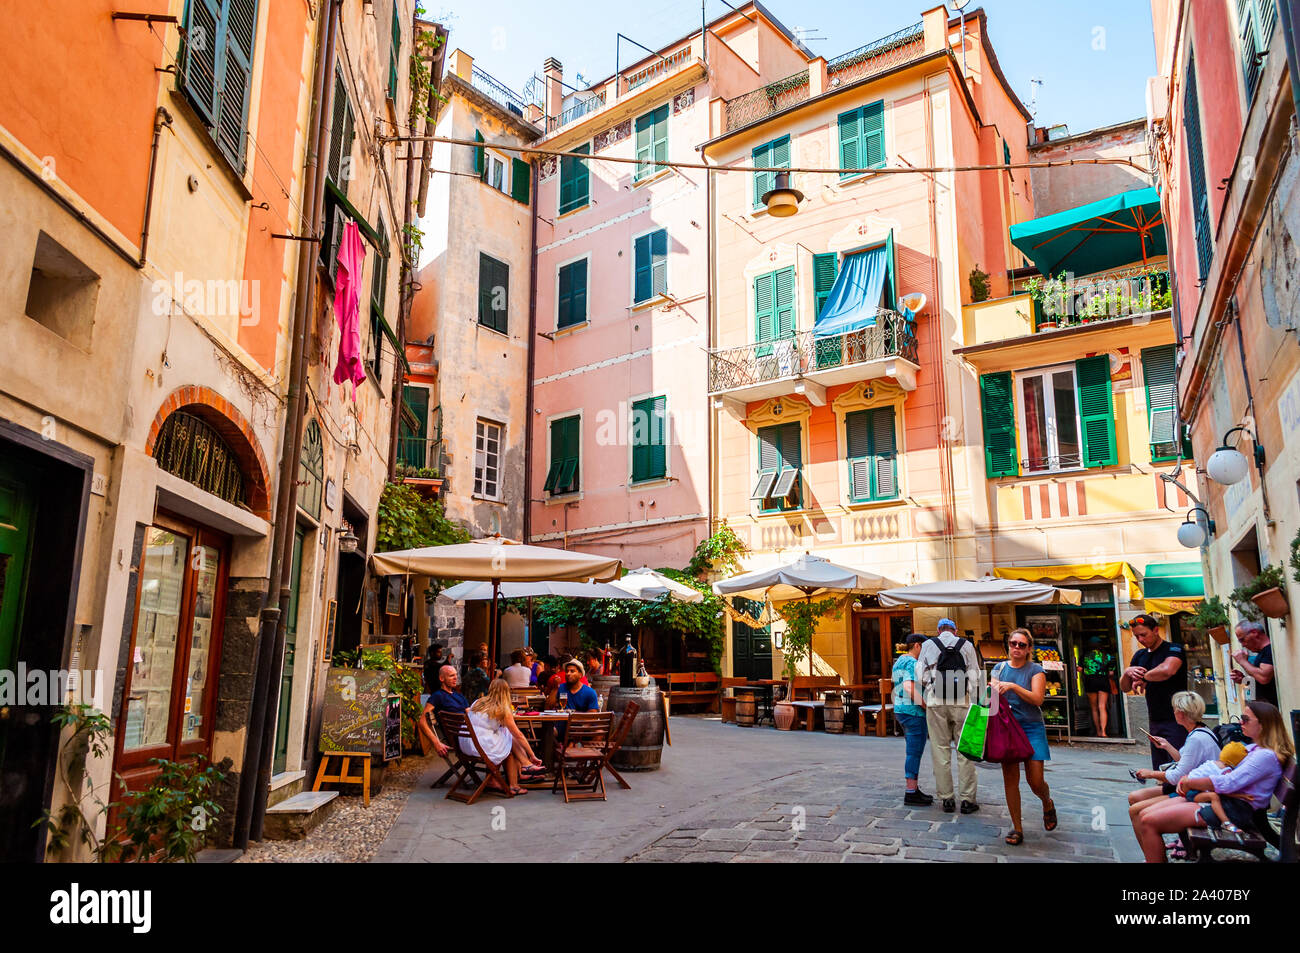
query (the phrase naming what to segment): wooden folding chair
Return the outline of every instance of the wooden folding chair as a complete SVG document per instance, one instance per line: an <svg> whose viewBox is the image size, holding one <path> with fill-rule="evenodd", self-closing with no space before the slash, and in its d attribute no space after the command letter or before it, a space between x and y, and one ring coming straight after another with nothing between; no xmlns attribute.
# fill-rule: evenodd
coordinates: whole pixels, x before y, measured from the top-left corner
<svg viewBox="0 0 1300 953"><path fill-rule="evenodd" d="M471 804L486 790L504 797L511 797L509 785L498 767L488 759L466 714L444 711L438 713L438 723L449 746L463 768L445 797ZM476 754L466 754L459 743L461 739L468 739ZM459 790L471 785L475 788L472 792ZM500 790L488 787L490 782L495 782ZM484 770L484 776L480 777L478 770Z"/></svg>
<svg viewBox="0 0 1300 953"><path fill-rule="evenodd" d="M446 783L454 776L461 777L465 770L463 764L454 750L449 752L443 759L448 765L448 769L436 780L429 787L435 789ZM433 712L429 712L420 716L426 719L431 731L442 743L447 744L439 728ZM421 745L422 753L426 756L435 750L428 742L425 735L417 729L417 737ZM449 745L453 750L455 745Z"/></svg>
<svg viewBox="0 0 1300 953"><path fill-rule="evenodd" d="M600 770L608 770L618 783L621 788L630 790L630 786L612 765L612 758L619 751L628 732L639 710L639 704L635 702L628 702L622 714L618 728L611 734L605 747L604 756L601 763Z"/></svg>
<svg viewBox="0 0 1300 953"><path fill-rule="evenodd" d="M569 717L562 746L557 758L557 776L552 788L552 793L562 789L566 804L572 800L606 799L602 769L613 720L613 712L572 712ZM570 775L576 788L589 790L570 792Z"/></svg>

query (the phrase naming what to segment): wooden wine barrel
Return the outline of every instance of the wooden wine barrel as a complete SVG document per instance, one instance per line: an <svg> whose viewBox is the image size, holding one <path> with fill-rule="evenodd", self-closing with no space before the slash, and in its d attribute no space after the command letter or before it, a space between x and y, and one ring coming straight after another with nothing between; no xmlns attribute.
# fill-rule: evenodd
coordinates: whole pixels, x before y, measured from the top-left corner
<svg viewBox="0 0 1300 953"><path fill-rule="evenodd" d="M829 733L842 733L844 729L844 707L843 696L837 692L828 692L825 696L825 702L823 710L823 715L825 731Z"/></svg>
<svg viewBox="0 0 1300 953"><path fill-rule="evenodd" d="M741 726L754 726L756 718L756 704L755 695L751 692L739 692L736 697L736 725Z"/></svg>
<svg viewBox="0 0 1300 953"><path fill-rule="evenodd" d="M662 693L656 687L622 688L616 685L610 689L606 709L616 714L611 732L617 732L628 702L635 702L638 706L637 713L619 751L612 757L612 763L621 770L657 770L660 766L664 738L665 718Z"/></svg>
<svg viewBox="0 0 1300 953"><path fill-rule="evenodd" d="M597 675L589 677L589 682L592 688L596 691L601 703L601 710L606 710L606 699L611 688L618 686L620 680L618 676Z"/></svg>

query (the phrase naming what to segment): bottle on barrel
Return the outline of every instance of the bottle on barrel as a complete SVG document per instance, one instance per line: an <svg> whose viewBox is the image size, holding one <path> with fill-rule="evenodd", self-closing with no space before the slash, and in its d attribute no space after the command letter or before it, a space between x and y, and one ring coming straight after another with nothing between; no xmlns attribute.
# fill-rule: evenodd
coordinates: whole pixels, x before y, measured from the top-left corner
<svg viewBox="0 0 1300 953"><path fill-rule="evenodd" d="M618 671L620 680L619 684L621 688L633 688L636 669L636 651L632 644L632 638L630 634L626 637L625 645L620 649L618 656Z"/></svg>

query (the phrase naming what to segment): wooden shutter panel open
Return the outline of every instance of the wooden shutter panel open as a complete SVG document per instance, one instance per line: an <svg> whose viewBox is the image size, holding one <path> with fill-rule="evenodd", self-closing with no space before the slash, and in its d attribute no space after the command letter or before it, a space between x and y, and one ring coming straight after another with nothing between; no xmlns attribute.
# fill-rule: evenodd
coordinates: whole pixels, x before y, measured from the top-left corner
<svg viewBox="0 0 1300 953"><path fill-rule="evenodd" d="M980 379L981 401L986 467L986 477L993 478L1018 475L1018 450L1016 437L1012 379L1010 371L982 375Z"/></svg>
<svg viewBox="0 0 1300 953"><path fill-rule="evenodd" d="M761 196L771 189L774 177L774 173L764 172L755 172L753 182L753 203L756 208L762 204ZM756 167L771 166L771 143L756 147L752 152L752 165Z"/></svg>
<svg viewBox="0 0 1300 953"><path fill-rule="evenodd" d="M861 110L855 109L838 115L839 137L839 164L841 170L849 170L862 167L860 161L860 147L862 123ZM841 171L841 177L845 177L853 173Z"/></svg>
<svg viewBox="0 0 1300 953"><path fill-rule="evenodd" d="M653 155L656 163L666 162L668 158L668 133L669 107L667 103L653 112Z"/></svg>
<svg viewBox="0 0 1300 953"><path fill-rule="evenodd" d="M474 172L484 181L486 181L487 171L487 166L485 149L482 145L474 147ZM481 143L486 141L478 129L476 129L474 136L475 141Z"/></svg>
<svg viewBox="0 0 1300 953"><path fill-rule="evenodd" d="M654 157L654 129L653 114L646 114L637 119L635 125L635 156L638 162L633 179L639 179L653 174L654 168L652 164Z"/></svg>
<svg viewBox="0 0 1300 953"><path fill-rule="evenodd" d="M862 107L862 159L864 167L879 168L885 166L884 115L884 105L882 100Z"/></svg>
<svg viewBox="0 0 1300 953"><path fill-rule="evenodd" d="M791 337L795 334L795 269L791 267L776 272L774 278L775 336L782 338Z"/></svg>
<svg viewBox="0 0 1300 953"><path fill-rule="evenodd" d="M1109 357L1105 354L1076 361L1076 377L1084 467L1094 467L1113 465L1118 463L1110 375Z"/></svg>
<svg viewBox="0 0 1300 953"><path fill-rule="evenodd" d="M668 234L666 229L660 229L651 235L652 295L663 295L667 293L667 268Z"/></svg>
<svg viewBox="0 0 1300 953"><path fill-rule="evenodd" d="M634 302L640 302L648 300L653 296L653 281L651 257L651 235L641 235L634 241Z"/></svg>
<svg viewBox="0 0 1300 953"><path fill-rule="evenodd" d="M252 59L256 31L257 5L256 0L229 0L219 87L220 111L216 132L218 147L241 173L245 166L245 143L248 108L251 91Z"/></svg>
<svg viewBox="0 0 1300 953"><path fill-rule="evenodd" d="M1149 441L1153 460L1176 456L1178 452L1176 431L1177 419L1177 393L1174 345L1144 349L1141 354L1148 409Z"/></svg>
<svg viewBox="0 0 1300 953"><path fill-rule="evenodd" d="M815 305L815 312L814 317L819 316L832 289L838 273L838 254L834 252L813 255L813 274Z"/></svg>
<svg viewBox="0 0 1300 953"><path fill-rule="evenodd" d="M218 85L217 78L218 54L220 48L221 6L219 0L194 0L190 3L183 75L184 88L202 119L210 126L215 126L218 111L217 94Z"/></svg>
<svg viewBox="0 0 1300 953"><path fill-rule="evenodd" d="M589 204L589 172L586 160L570 156L563 156L560 161L560 194L559 213L564 214ZM590 153L590 144L584 144L573 151Z"/></svg>
<svg viewBox="0 0 1300 953"><path fill-rule="evenodd" d="M388 98L396 101L399 82L399 63L401 43L401 23L397 2L394 0L392 11L390 63L388 89L387 87Z"/></svg>
<svg viewBox="0 0 1300 953"><path fill-rule="evenodd" d="M755 276L754 283L755 311L755 342L760 344L775 339L774 288L774 274L768 274ZM758 356L770 356L771 346L757 349Z"/></svg>
<svg viewBox="0 0 1300 953"><path fill-rule="evenodd" d="M531 168L528 162L512 157L511 162L512 169L511 174L511 195L514 200L527 206L530 202L531 180Z"/></svg>
<svg viewBox="0 0 1300 953"><path fill-rule="evenodd" d="M666 413L667 396L659 396L651 400L650 438L648 461L649 472L652 478L663 478L667 472L666 460L667 456L667 433L668 423Z"/></svg>
<svg viewBox="0 0 1300 953"><path fill-rule="evenodd" d="M872 457L874 473L873 499L888 499L897 495L896 464L895 412L893 407L883 407L873 411L871 416L872 434Z"/></svg>

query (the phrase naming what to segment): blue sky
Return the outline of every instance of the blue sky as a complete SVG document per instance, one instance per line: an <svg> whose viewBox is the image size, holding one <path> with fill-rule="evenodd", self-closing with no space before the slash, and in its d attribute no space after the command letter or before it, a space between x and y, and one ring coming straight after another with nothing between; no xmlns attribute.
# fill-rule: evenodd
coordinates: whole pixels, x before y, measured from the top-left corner
<svg viewBox="0 0 1300 953"><path fill-rule="evenodd" d="M968 11L982 5L988 16L990 37L1008 82L1027 105L1035 95L1032 79L1043 80L1036 88L1036 121L1042 126L1065 122L1074 133L1144 115L1145 80L1156 71L1149 4L1138 0L996 0L971 0ZM700 26L701 0L663 0L642 5L584 0L552 0L548 4L510 0L470 4L423 0L428 15L451 29L450 49L464 48L482 68L518 91L550 55L564 63L566 82L575 84L574 73L580 73L590 82L613 73L617 32L651 48L671 42ZM806 45L816 54L833 57L919 21L927 0L759 0L790 29L806 29ZM706 0L708 18L714 19L728 9L720 0ZM623 41L623 64L637 56L636 46Z"/></svg>

